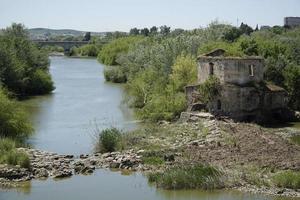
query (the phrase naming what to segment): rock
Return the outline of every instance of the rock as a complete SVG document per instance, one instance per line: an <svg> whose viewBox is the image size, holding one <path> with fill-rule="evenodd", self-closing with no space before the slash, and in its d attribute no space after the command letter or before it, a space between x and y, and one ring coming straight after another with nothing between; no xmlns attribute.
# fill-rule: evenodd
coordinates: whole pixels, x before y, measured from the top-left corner
<svg viewBox="0 0 300 200"><path fill-rule="evenodd" d="M118 162L112 162L111 164L110 162L109 168L119 168L120 167L120 163Z"/></svg>
<svg viewBox="0 0 300 200"><path fill-rule="evenodd" d="M74 158L74 155L65 155L64 158L66 158L70 159Z"/></svg>
<svg viewBox="0 0 300 200"><path fill-rule="evenodd" d="M44 169L46 168L40 168L42 169L37 169L34 171L35 177L40 178L45 178L49 176L49 174L48 170Z"/></svg>
<svg viewBox="0 0 300 200"><path fill-rule="evenodd" d="M61 171L56 171L53 176L55 178L64 178L72 176L72 174L73 174L71 170L65 169Z"/></svg>
<svg viewBox="0 0 300 200"><path fill-rule="evenodd" d="M22 168L13 167L5 165L2 165L0 168L0 178L3 178L11 180L28 180L28 177L30 177L30 173L28 169Z"/></svg>
<svg viewBox="0 0 300 200"><path fill-rule="evenodd" d="M279 190L275 193L279 194L283 194L285 191L285 189L280 189L282 190Z"/></svg>
<svg viewBox="0 0 300 200"><path fill-rule="evenodd" d="M141 149L142 150L138 150L137 153L137 154L141 154L145 152L145 150Z"/></svg>
<svg viewBox="0 0 300 200"><path fill-rule="evenodd" d="M80 156L81 159L85 159L88 158L89 155L87 153L86 155L82 154Z"/></svg>

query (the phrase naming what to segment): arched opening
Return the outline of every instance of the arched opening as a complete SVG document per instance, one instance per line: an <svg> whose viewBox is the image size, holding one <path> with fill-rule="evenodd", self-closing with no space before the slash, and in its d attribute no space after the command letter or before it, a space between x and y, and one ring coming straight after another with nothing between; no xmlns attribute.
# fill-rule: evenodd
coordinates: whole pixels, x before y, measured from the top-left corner
<svg viewBox="0 0 300 200"><path fill-rule="evenodd" d="M217 109L220 110L221 110L221 101L219 99L217 102Z"/></svg>
<svg viewBox="0 0 300 200"><path fill-rule="evenodd" d="M213 63L209 63L209 75L213 75L214 73L214 64Z"/></svg>

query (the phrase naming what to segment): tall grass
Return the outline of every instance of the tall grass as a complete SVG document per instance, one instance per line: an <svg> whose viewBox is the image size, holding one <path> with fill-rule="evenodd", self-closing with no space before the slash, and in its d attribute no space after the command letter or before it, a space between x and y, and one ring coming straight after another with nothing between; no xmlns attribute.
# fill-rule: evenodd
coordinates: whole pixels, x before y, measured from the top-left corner
<svg viewBox="0 0 300 200"><path fill-rule="evenodd" d="M300 189L300 173L299 171L295 171L287 170L289 171L284 171L277 174L273 177L273 180L275 184L279 187L289 188L294 189Z"/></svg>
<svg viewBox="0 0 300 200"><path fill-rule="evenodd" d="M108 128L101 131L99 135L98 149L99 149L101 153L107 152L111 152L115 151L120 148L121 145L122 135L121 131L116 128L112 127L113 128Z"/></svg>
<svg viewBox="0 0 300 200"><path fill-rule="evenodd" d="M155 182L157 186L166 189L194 189L198 188L205 189L211 189L218 188L222 187L222 183L221 178L222 173L217 169L211 166L197 165L191 166L179 166L173 167L168 169L162 173L153 173L149 174L148 178L149 182Z"/></svg>
<svg viewBox="0 0 300 200"><path fill-rule="evenodd" d="M0 138L0 164L17 165L18 165L24 168L29 168L30 166L30 161L28 156L26 153L17 151L16 146L17 148L16 142L10 139L6 138Z"/></svg>

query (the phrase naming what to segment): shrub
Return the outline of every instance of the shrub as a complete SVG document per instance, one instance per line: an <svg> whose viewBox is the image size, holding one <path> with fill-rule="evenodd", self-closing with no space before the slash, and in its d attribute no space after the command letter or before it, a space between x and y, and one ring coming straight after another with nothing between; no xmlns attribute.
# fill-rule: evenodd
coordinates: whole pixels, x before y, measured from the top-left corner
<svg viewBox="0 0 300 200"><path fill-rule="evenodd" d="M16 145L15 141L12 140L7 138L4 138L0 139L0 163L4 164L13 165L19 165L24 168L29 168L30 166L30 161L28 156L26 153L17 151L16 149Z"/></svg>
<svg viewBox="0 0 300 200"><path fill-rule="evenodd" d="M101 152L112 152L118 150L116 149L120 146L121 138L121 131L117 130L119 129L112 127L114 128L110 128L102 130L99 136L100 153Z"/></svg>
<svg viewBox="0 0 300 200"><path fill-rule="evenodd" d="M54 84L49 73L45 71L38 69L40 70L35 71L30 78L30 79L27 90L27 94L45 94L50 92L55 89Z"/></svg>
<svg viewBox="0 0 300 200"><path fill-rule="evenodd" d="M201 96L201 100L205 103L209 102L211 100L215 97L219 95L221 87L220 82L220 81L217 77L213 76L210 76L205 82L199 86L199 92Z"/></svg>
<svg viewBox="0 0 300 200"><path fill-rule="evenodd" d="M273 180L275 184L279 187L282 187L294 189L300 189L300 174L299 170L298 172L287 170L289 171L284 171L277 174L273 177Z"/></svg>
<svg viewBox="0 0 300 200"><path fill-rule="evenodd" d="M172 67L172 73L170 76L171 81L174 83L176 90L183 92L184 91L184 87L190 84L192 84L196 82L197 78L197 65L196 58L191 55L186 55L182 54L176 58L175 64Z"/></svg>
<svg viewBox="0 0 300 200"><path fill-rule="evenodd" d="M4 154L2 153L10 151L16 148L16 142L10 139L6 138L0 138L0 154Z"/></svg>
<svg viewBox="0 0 300 200"><path fill-rule="evenodd" d="M205 189L209 189L220 188L222 185L220 177L222 173L214 167L209 166L197 165L192 166L179 166L170 168L165 171L161 173L151 173L148 177L149 182L155 182L157 186L166 189L194 189L198 188Z"/></svg>
<svg viewBox="0 0 300 200"><path fill-rule="evenodd" d="M1 89L0 90L0 137L23 137L27 136L33 132L33 129L30 123L26 114L20 104L16 102L13 100L8 99Z"/></svg>
<svg viewBox="0 0 300 200"><path fill-rule="evenodd" d="M104 71L104 76L106 81L108 81L116 83L125 83L127 80L127 78L125 74L122 70L121 67L117 66L119 67L109 67L111 68L106 67Z"/></svg>
<svg viewBox="0 0 300 200"><path fill-rule="evenodd" d="M12 26L2 31L2 34L0 34L0 79L4 87L5 87L10 91L18 95L32 95L44 93L48 93L55 88L53 88L50 75L48 74L49 64L49 59L47 54L45 50L38 49L36 45L29 39L28 33L22 25L18 24L13 24ZM37 87L38 85L38 89L33 89Z"/></svg>
<svg viewBox="0 0 300 200"><path fill-rule="evenodd" d="M99 52L98 59L100 61L104 64L107 65L117 65L116 58L117 60L118 55L123 53L127 53L130 47L131 46L137 42L141 40L142 37L138 36L132 36L130 37L125 37L116 39L112 41L103 47L101 51Z"/></svg>

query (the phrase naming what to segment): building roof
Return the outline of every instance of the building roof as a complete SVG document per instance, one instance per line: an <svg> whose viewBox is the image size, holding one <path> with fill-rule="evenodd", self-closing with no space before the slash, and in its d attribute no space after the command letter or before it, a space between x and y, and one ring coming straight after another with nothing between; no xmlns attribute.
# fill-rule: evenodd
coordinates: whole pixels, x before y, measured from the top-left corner
<svg viewBox="0 0 300 200"><path fill-rule="evenodd" d="M263 60L263 58L259 56L251 56L241 57L229 56L225 56L226 51L224 49L220 49L220 48L199 56L198 55L198 60L231 60Z"/></svg>

